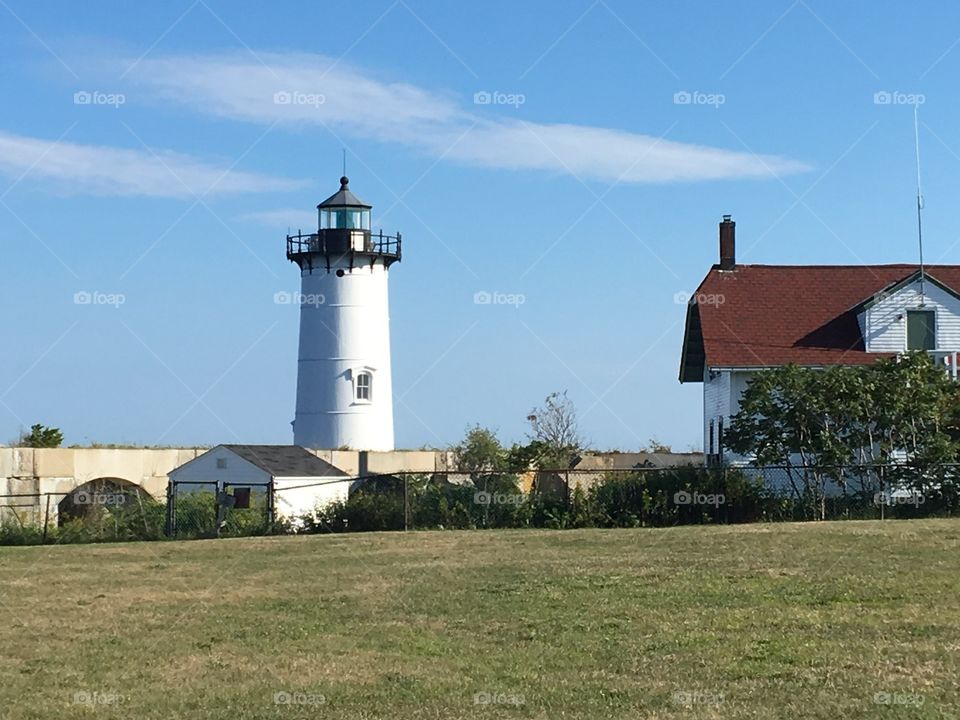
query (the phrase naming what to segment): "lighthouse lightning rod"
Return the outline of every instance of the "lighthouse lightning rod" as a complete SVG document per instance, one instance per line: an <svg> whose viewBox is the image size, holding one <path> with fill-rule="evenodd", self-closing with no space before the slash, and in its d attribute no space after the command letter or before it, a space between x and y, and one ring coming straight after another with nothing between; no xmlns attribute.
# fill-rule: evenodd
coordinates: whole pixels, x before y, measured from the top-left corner
<svg viewBox="0 0 960 720"><path fill-rule="evenodd" d="M922 211L924 203L921 187L920 162L919 130L918 113L918 105L914 104L915 147L916 155L917 179L917 221L920 273L919 277L920 303L921 307L925 304L924 285L925 275L923 254L922 231Z"/></svg>

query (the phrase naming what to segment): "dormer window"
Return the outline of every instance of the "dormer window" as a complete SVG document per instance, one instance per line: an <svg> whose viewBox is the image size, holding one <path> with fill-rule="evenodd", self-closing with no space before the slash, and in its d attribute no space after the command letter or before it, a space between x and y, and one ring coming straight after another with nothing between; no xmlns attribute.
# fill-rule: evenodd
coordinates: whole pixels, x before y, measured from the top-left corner
<svg viewBox="0 0 960 720"><path fill-rule="evenodd" d="M361 370L354 375L354 398L356 402L368 403L372 401L372 373L367 370Z"/></svg>
<svg viewBox="0 0 960 720"><path fill-rule="evenodd" d="M928 351L936 349L936 316L934 310L908 310L906 314L907 326L907 351L920 350Z"/></svg>

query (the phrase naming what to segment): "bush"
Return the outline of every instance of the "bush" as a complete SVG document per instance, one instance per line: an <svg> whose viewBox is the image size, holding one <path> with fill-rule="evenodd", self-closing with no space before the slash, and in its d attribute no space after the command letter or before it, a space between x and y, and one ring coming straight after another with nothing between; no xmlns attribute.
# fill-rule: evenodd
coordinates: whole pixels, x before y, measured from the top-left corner
<svg viewBox="0 0 960 720"><path fill-rule="evenodd" d="M765 490L762 479L749 476L737 469L705 470L694 465L658 470L647 470L630 473L610 473L599 483L590 488L580 522L587 522L598 527L622 527L665 526L687 524L754 522L767 519L776 508L776 499Z"/></svg>

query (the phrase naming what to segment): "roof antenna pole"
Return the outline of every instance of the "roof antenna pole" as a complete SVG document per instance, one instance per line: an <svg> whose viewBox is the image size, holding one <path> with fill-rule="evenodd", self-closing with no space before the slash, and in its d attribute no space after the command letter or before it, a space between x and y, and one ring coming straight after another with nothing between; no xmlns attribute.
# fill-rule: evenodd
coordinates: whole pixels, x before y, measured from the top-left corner
<svg viewBox="0 0 960 720"><path fill-rule="evenodd" d="M925 305L925 299L924 288L925 274L923 254L922 231L922 211L924 204L921 188L920 161L919 131L918 114L918 105L914 103L915 148L916 152L917 182L917 215L920 273L919 277L920 303L921 308Z"/></svg>
<svg viewBox="0 0 960 720"><path fill-rule="evenodd" d="M346 150L345 148L342 150L343 154L343 170L342 175L346 177Z"/></svg>

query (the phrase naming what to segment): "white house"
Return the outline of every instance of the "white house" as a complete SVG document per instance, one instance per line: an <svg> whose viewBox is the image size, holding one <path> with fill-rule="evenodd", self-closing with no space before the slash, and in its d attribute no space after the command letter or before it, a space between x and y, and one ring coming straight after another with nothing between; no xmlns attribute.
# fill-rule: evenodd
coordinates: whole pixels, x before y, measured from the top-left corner
<svg viewBox="0 0 960 720"><path fill-rule="evenodd" d="M326 504L347 499L351 482L349 475L300 446L270 445L220 445L169 472L169 480L179 492L202 488L213 489L214 483L217 492L241 491L245 496L247 488L256 495L273 489L273 510L277 518L293 519Z"/></svg>
<svg viewBox="0 0 960 720"><path fill-rule="evenodd" d="M739 408L740 397L753 373L761 369L791 364L801 366L862 365L909 350L927 350L956 378L960 336L960 266L876 265L782 266L737 264L735 258L735 223L726 215L720 225L720 262L712 267L688 303L679 381L703 383L703 427L704 449L708 464L734 459L721 445L722 432Z"/></svg>

